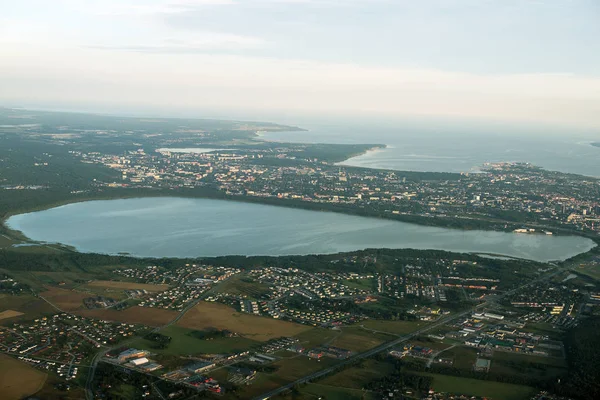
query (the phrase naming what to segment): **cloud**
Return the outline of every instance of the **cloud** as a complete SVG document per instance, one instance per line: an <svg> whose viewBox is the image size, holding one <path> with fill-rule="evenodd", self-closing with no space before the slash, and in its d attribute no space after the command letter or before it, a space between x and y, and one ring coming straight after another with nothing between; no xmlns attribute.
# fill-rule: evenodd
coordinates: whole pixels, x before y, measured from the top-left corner
<svg viewBox="0 0 600 400"><path fill-rule="evenodd" d="M139 2L106 0L102 1L86 2L85 6L78 2L71 3L71 6L78 11L101 16L150 16L164 14L177 14L195 10L200 7L237 4L236 0L182 0L150 1L143 4Z"/></svg>
<svg viewBox="0 0 600 400"><path fill-rule="evenodd" d="M169 38L161 40L159 44L150 45L146 44L135 44L137 43L114 45L95 45L85 46L93 49L114 50L138 52L159 53L191 53L211 51L225 51L255 49L264 47L267 42L261 38L231 34L221 33L210 33L195 33L193 38Z"/></svg>

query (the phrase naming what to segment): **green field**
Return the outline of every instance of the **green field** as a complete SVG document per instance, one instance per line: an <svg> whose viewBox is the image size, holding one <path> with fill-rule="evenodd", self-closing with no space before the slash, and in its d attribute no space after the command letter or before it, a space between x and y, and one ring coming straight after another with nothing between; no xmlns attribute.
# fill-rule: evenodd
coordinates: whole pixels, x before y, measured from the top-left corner
<svg viewBox="0 0 600 400"><path fill-rule="evenodd" d="M261 299L264 295L269 293L268 285L257 282L251 282L245 274L239 274L223 282L221 282L215 290L216 292L225 293L236 295L246 296L251 299Z"/></svg>
<svg viewBox="0 0 600 400"><path fill-rule="evenodd" d="M433 378L433 382L432 386L435 391L442 392L487 397L493 400L527 400L537 392L535 389L527 386L487 381L435 374L424 374Z"/></svg>
<svg viewBox="0 0 600 400"><path fill-rule="evenodd" d="M536 378L542 380L552 380L567 374L567 369L566 360L558 358L533 356L515 353L500 352L496 351L493 356L492 365L490 372L505 375L525 375L532 378Z"/></svg>
<svg viewBox="0 0 600 400"><path fill-rule="evenodd" d="M370 291L374 289L375 283L376 282L372 279L353 279L349 280L345 280L341 282L351 288L366 290Z"/></svg>
<svg viewBox="0 0 600 400"><path fill-rule="evenodd" d="M187 335L194 330L175 326L171 326L160 331L161 334L172 337L171 342L166 349L156 349L152 348L153 342L145 339L139 339L132 343L132 347L137 347L149 350L160 354L171 355L191 355L204 353L209 354L227 353L237 350L244 350L252 347L258 344L258 342L242 337L222 338L210 340L203 340Z"/></svg>
<svg viewBox="0 0 600 400"><path fill-rule="evenodd" d="M572 267L572 271L578 274L583 274L592 278L596 280L600 280L600 265L592 264L582 264Z"/></svg>
<svg viewBox="0 0 600 400"><path fill-rule="evenodd" d="M458 346L441 353L438 357L445 358L451 358L454 360L453 367L466 370L472 370L475 362L477 358L478 351L476 349L463 346Z"/></svg>

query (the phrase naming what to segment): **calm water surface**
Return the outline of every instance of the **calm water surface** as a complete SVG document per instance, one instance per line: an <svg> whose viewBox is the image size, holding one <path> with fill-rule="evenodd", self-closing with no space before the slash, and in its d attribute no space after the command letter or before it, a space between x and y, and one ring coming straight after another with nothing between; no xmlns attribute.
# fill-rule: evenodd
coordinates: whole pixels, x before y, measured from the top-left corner
<svg viewBox="0 0 600 400"><path fill-rule="evenodd" d="M172 198L142 198L136 199L82 202L42 211L14 216L7 221L9 227L20 231L35 241L58 242L76 247L79 251L115 254L125 252L137 256L162 257L187 257L232 255L281 255L331 253L370 248L399 248L436 249L459 252L490 253L543 261L567 258L590 249L595 245L591 240L572 236L527 235L488 231L465 231L423 226L394 221L280 207L220 200Z"/></svg>
<svg viewBox="0 0 600 400"><path fill-rule="evenodd" d="M508 161L532 163L545 169L591 176L600 177L600 147L595 147L590 144L595 139L600 139L600 133L565 131L549 133L539 129L524 129L444 125L438 126L402 123L390 124L351 125L340 123L316 124L306 123L301 126L309 130L305 132L276 132L260 134L263 140L290 142L357 144L366 143L389 145L386 149L376 151L345 161L343 165L411 171L450 172L478 172L484 163Z"/></svg>

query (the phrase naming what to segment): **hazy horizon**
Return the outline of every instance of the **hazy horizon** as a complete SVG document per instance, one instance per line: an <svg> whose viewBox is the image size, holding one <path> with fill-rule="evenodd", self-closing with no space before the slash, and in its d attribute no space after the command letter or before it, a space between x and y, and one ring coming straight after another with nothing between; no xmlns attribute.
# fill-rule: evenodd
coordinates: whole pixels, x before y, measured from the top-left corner
<svg viewBox="0 0 600 400"><path fill-rule="evenodd" d="M493 123L522 124L599 129L600 89L600 23L600 4L591 0L521 1L432 0L427 2L375 0L236 0L56 1L25 0L0 4L0 105L30 107L44 104L55 110L77 106L88 112L106 112L110 110L154 110L178 116L191 112L256 119L304 115L341 117L478 120Z"/></svg>

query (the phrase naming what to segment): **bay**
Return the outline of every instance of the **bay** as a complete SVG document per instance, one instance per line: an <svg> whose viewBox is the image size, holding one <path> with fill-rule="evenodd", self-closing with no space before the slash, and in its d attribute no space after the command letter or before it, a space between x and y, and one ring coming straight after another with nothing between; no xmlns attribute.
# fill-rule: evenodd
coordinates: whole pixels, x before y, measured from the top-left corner
<svg viewBox="0 0 600 400"><path fill-rule="evenodd" d="M13 216L6 222L10 228L21 231L29 238L37 241L61 243L75 247L78 251L110 254L125 253L141 257L187 257L236 255L299 255L343 252L369 248L399 248L434 249L458 252L485 253L543 261L564 259L589 250L595 245L591 240L574 236L534 235L489 231L467 231L417 225L396 221L240 202L220 200L160 197L81 202L41 211Z"/></svg>
<svg viewBox="0 0 600 400"><path fill-rule="evenodd" d="M386 144L387 148L370 152L347 160L342 165L406 171L439 172L479 172L485 162L527 162L550 170L596 177L600 177L600 148L591 145L594 139L600 137L599 133L582 132L570 130L547 130L533 127L525 128L442 124L397 122L348 123L341 121L312 123L306 120L301 126L309 131L301 132L265 132L260 134L260 138L268 141L314 143L359 144Z"/></svg>

